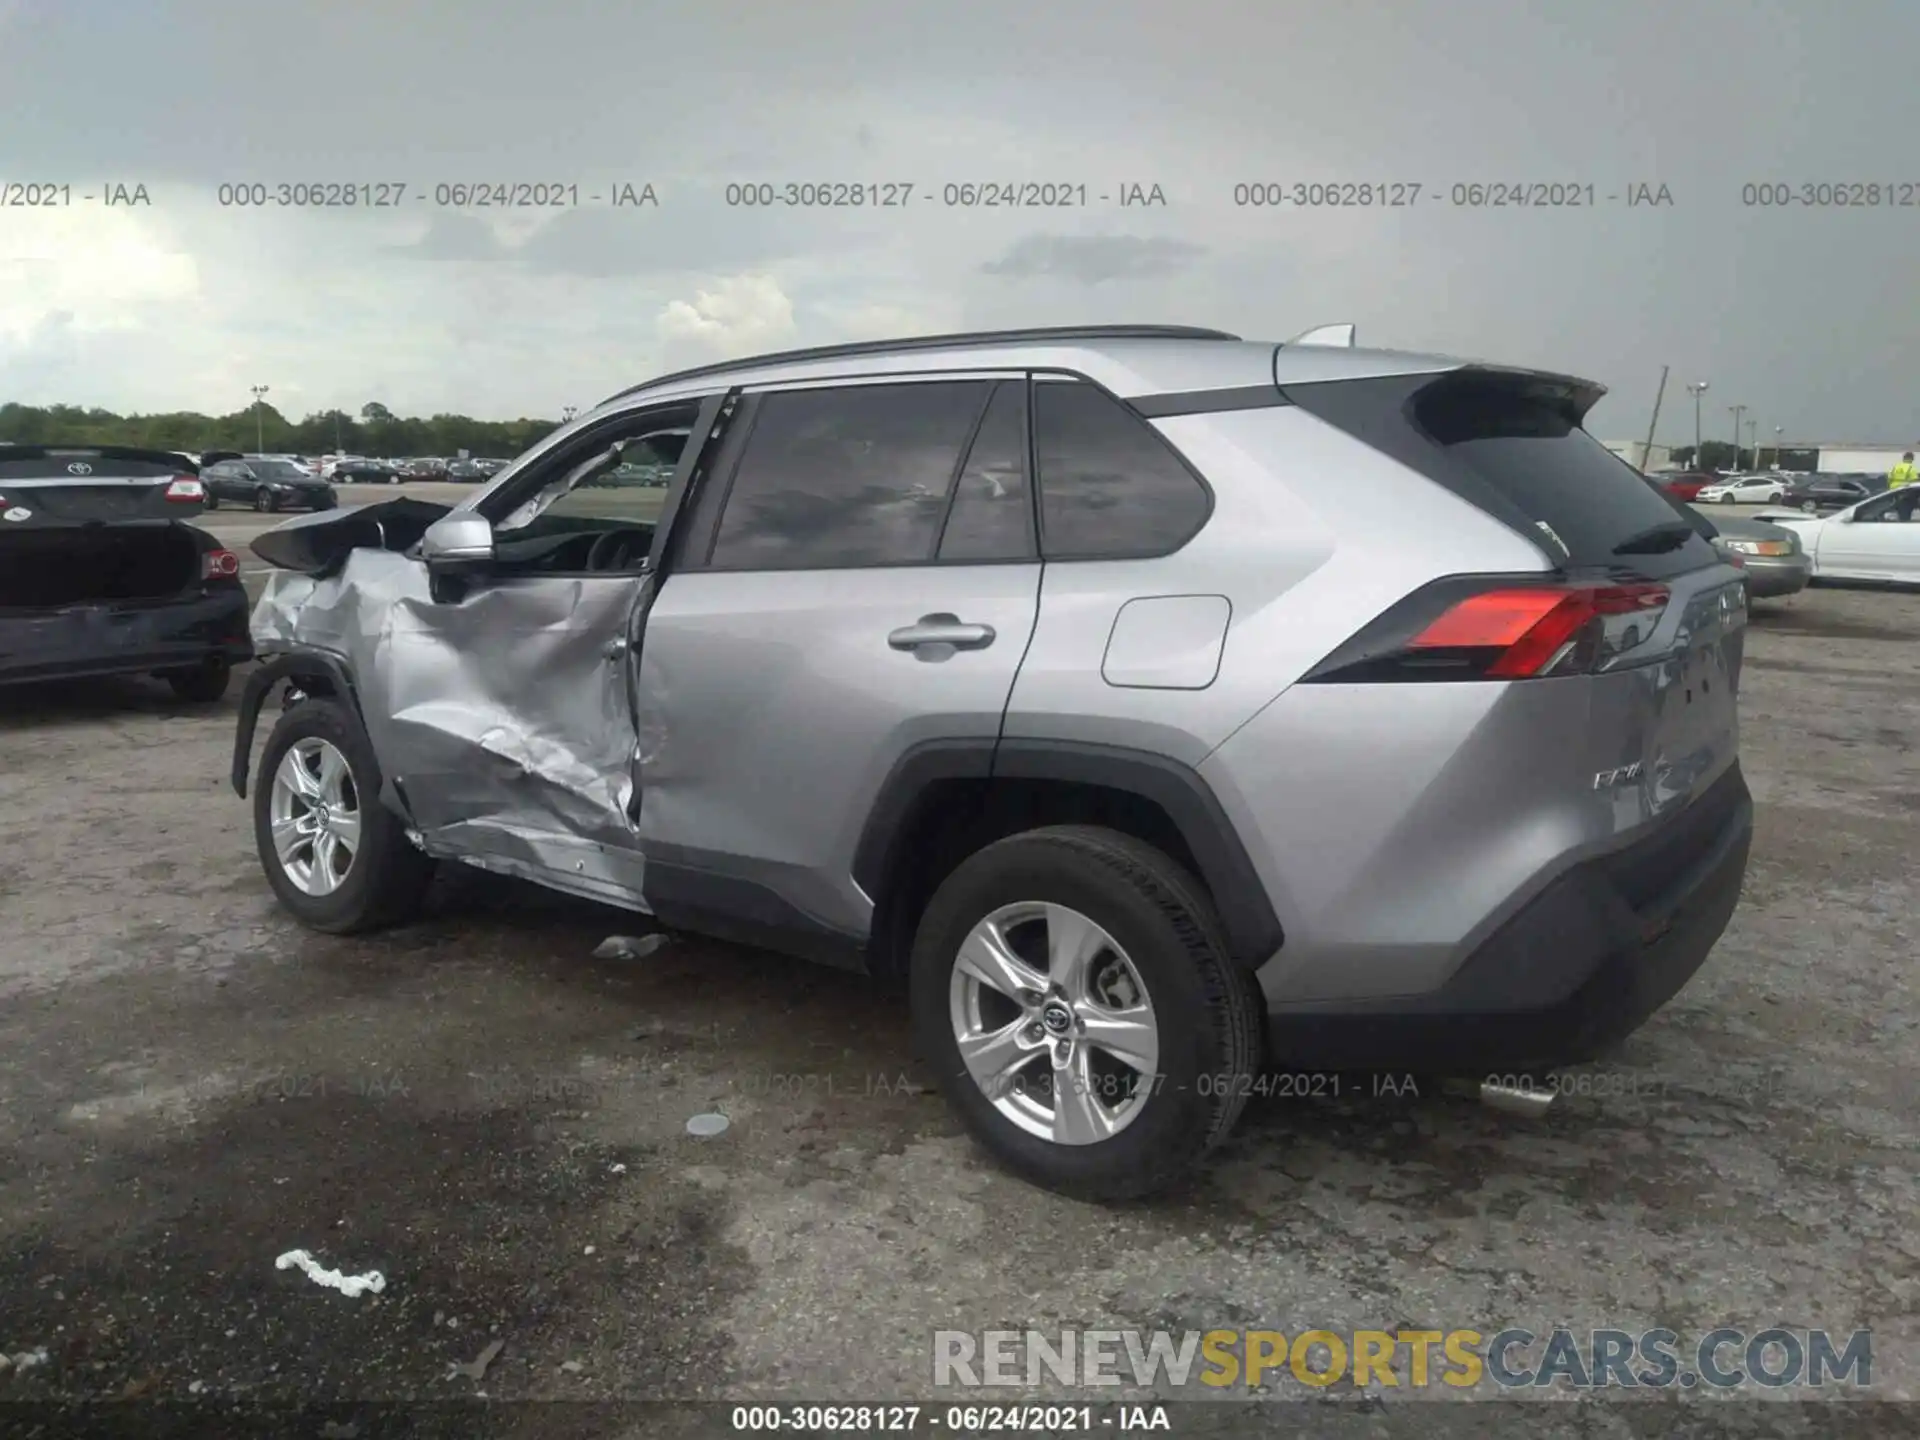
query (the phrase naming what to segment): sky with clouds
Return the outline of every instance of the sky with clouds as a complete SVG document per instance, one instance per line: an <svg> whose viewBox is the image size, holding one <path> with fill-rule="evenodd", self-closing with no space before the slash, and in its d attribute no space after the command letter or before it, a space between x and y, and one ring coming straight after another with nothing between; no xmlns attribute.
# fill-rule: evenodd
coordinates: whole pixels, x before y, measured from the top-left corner
<svg viewBox="0 0 1920 1440"><path fill-rule="evenodd" d="M377 401L402 414L556 415L680 365L767 349L897 334L1116 320L1203 324L1276 340L1319 323L1356 322L1362 343L1478 356L1583 374L1611 387L1592 425L1609 438L1643 434L1663 363L1673 366L1660 436L1690 441L1694 414L1683 381L1708 378L1707 435L1728 438L1737 401L1771 438L1908 442L1920 437L1920 4L1903 0L1611 0L1600 6L1517 0L1183 0L1004 0L506 4L408 0L0 0L0 186L70 185L71 205L0 205L0 400L220 412L243 408L255 383L292 415ZM905 206L827 209L729 205L728 185L911 185ZM1411 206L1236 205L1236 185L1327 182L1420 188ZM400 204L330 208L223 205L221 187L345 184L404 189ZM1593 208L1479 208L1451 203L1455 184L1592 185ZM1748 207L1743 184L1880 183L1878 207ZM1011 182L1087 190L1085 206L987 209L946 203L948 186ZM443 186L578 186L577 206L479 209ZM145 186L149 205L103 205L111 185ZM1671 205L1627 206L1636 184L1668 187ZM613 206L621 185L652 186L657 205ZM1165 205L1121 206L1127 188L1159 186Z"/></svg>

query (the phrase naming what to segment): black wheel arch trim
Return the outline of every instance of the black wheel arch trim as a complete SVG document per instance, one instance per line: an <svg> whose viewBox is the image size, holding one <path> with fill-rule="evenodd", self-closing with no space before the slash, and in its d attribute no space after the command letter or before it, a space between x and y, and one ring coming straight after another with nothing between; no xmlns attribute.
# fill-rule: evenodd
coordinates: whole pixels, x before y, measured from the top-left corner
<svg viewBox="0 0 1920 1440"><path fill-rule="evenodd" d="M230 780L237 795L246 799L253 739L260 709L275 685L284 680L322 680L330 693L345 699L357 721L362 713L350 669L340 657L317 649L301 648L271 654L249 675L239 701Z"/></svg>
<svg viewBox="0 0 1920 1440"><path fill-rule="evenodd" d="M1168 816L1186 843L1213 898L1235 959L1249 966L1265 963L1281 946L1285 935L1263 884L1225 810L1203 778L1191 766L1152 752L1099 743L1027 738L993 740L984 738L922 741L900 756L883 782L855 850L853 879L877 903L887 884L891 857L921 795L932 785L950 779L1029 779L1085 784L1131 794L1156 805Z"/></svg>

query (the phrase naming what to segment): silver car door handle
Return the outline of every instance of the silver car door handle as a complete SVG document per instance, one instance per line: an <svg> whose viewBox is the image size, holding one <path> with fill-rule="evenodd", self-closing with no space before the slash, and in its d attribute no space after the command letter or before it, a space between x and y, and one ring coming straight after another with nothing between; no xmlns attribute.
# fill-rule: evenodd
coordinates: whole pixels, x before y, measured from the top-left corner
<svg viewBox="0 0 1920 1440"><path fill-rule="evenodd" d="M959 650L976 650L989 646L997 636L995 630L990 625L965 623L953 615L941 613L924 616L915 624L894 630L888 636L888 645L897 650L908 651L930 646L943 645Z"/></svg>

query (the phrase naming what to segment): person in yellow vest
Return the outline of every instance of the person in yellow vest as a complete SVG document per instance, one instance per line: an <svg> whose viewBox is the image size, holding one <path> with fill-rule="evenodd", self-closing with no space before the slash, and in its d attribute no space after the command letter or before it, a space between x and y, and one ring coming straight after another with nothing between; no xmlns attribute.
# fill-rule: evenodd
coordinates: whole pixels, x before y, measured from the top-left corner
<svg viewBox="0 0 1920 1440"><path fill-rule="evenodd" d="M1914 451L1904 452L1901 462L1892 467L1888 474L1888 489L1896 489L1920 481L1920 469L1915 465Z"/></svg>

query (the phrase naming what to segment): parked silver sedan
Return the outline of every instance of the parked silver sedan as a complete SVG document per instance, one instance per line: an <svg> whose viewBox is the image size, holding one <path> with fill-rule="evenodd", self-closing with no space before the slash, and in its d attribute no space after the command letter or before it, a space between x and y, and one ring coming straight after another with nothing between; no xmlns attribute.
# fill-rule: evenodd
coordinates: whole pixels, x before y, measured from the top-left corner
<svg viewBox="0 0 1920 1440"><path fill-rule="evenodd" d="M1780 598L1801 592L1810 582L1814 566L1798 535L1783 526L1750 519L1714 516L1711 522L1718 533L1713 545L1724 557L1747 573L1749 595L1754 598Z"/></svg>

